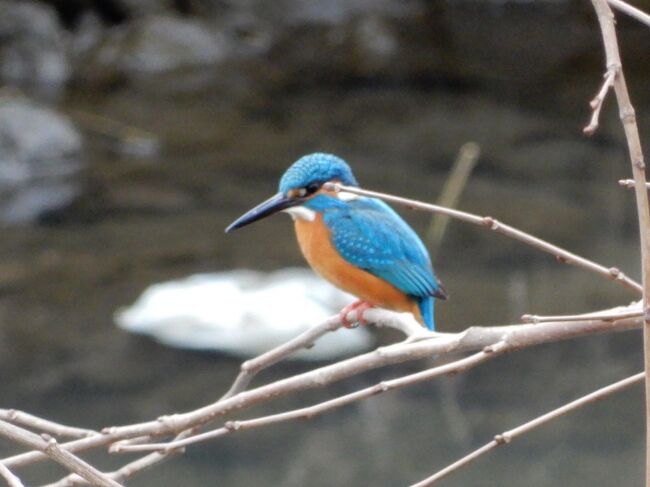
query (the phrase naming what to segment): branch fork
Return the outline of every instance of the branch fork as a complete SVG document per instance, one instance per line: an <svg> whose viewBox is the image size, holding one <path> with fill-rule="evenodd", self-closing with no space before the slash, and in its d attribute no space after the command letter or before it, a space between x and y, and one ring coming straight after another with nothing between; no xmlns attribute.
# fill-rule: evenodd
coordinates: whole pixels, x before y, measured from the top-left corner
<svg viewBox="0 0 650 487"><path fill-rule="evenodd" d="M589 124L582 131L587 135L593 135L599 126L599 119L601 110L605 99L610 89L613 88L614 81L621 68L620 64L618 65L610 65L604 76L604 81L601 88L595 98L590 102L590 106L592 109L592 115Z"/></svg>

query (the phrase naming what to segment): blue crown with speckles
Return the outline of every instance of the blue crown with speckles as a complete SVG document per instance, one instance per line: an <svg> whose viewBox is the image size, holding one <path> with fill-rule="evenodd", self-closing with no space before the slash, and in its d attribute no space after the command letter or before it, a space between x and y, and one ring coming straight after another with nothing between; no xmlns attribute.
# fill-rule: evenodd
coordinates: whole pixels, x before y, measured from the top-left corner
<svg viewBox="0 0 650 487"><path fill-rule="evenodd" d="M286 195L289 190L305 187L312 183L318 183L322 184L328 181L337 180L346 185L355 186L359 186L348 164L342 159L332 154L320 153L314 153L302 157L290 166L281 178L279 185L279 191Z"/></svg>

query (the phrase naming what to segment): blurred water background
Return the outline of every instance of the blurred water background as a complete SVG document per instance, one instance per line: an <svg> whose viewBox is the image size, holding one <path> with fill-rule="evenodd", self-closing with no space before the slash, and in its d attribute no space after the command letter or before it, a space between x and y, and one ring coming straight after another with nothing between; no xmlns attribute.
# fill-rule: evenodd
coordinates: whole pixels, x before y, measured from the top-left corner
<svg viewBox="0 0 650 487"><path fill-rule="evenodd" d="M436 199L459 149L468 140L479 143L483 154L461 200L461 209L495 217L639 279L639 250L633 195L616 184L630 174L625 142L612 98L606 101L597 135L586 139L581 130L590 116L588 102L599 89L604 69L600 35L589 1L456 0L452 1L284 0L275 2L223 0L53 0L40 2L0 0L0 362L1 406L21 409L65 423L96 428L146 420L166 413L194 409L221 396L235 376L241 359L224 354L173 349L116 328L112 313L132 303L148 285L197 273L243 268L269 271L303 264L288 217L277 216L227 237L222 230L232 219L276 190L276 181L287 166L304 153L327 150L348 159L363 186L432 202ZM240 434L189 449L186 454L128 481L131 486L398 486L421 479L502 431L643 368L639 331L542 346L503 357L468 373L373 398L306 423L292 423ZM627 303L635 297L618 286L485 230L452 221L434 263L452 298L437 307L439 329L455 332L471 325L513 323L524 313L553 314L584 312ZM643 468L643 392L636 388L568 416L490 455L445 481L450 486L641 485ZM650 30L619 15L618 25L626 72L644 141L650 122ZM268 403L244 414L257 415L308 404L420 368L423 364L409 364L356 377L335 386ZM18 472L31 486L52 478L59 469L42 466ZM260 382L308 369L312 364L292 361L262 374ZM426 232L429 216L400 210L420 233ZM14 447L0 441L0 454L12 452Z"/></svg>

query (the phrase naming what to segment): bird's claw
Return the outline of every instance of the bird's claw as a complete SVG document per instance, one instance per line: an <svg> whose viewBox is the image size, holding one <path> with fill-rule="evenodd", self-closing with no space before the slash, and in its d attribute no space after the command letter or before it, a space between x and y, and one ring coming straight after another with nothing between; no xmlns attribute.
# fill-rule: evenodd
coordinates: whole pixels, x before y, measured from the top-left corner
<svg viewBox="0 0 650 487"><path fill-rule="evenodd" d="M374 307L373 305L367 302L363 301L357 301L353 303L344 307L341 311L339 316L342 324L345 328L351 329L356 328L360 325L367 325L368 321L363 317L363 312L366 310ZM348 319L348 314L354 311L356 315L353 321Z"/></svg>

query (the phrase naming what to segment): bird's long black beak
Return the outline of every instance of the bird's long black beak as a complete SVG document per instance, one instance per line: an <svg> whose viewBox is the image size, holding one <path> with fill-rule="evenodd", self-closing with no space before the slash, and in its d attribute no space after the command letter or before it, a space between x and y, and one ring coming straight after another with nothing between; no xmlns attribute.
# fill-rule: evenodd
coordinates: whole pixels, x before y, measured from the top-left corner
<svg viewBox="0 0 650 487"><path fill-rule="evenodd" d="M278 193L262 203L247 212L238 218L227 227L224 232L228 233L237 229L280 211L300 203L300 199L288 197L281 193Z"/></svg>

